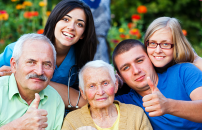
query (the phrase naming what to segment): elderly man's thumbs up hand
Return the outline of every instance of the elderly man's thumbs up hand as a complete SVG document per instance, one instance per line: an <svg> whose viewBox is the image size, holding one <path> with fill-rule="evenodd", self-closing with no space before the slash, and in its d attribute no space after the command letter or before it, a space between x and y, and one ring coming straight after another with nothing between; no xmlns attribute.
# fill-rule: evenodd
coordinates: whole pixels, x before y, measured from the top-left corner
<svg viewBox="0 0 202 130"><path fill-rule="evenodd" d="M166 98L164 96L154 84L151 80L150 77L147 77L147 81L149 86L150 86L151 92L151 94L149 94L143 97L143 106L145 107L145 111L149 112L149 116L153 117L156 116L160 116L166 114L168 110L168 106L169 100Z"/></svg>
<svg viewBox="0 0 202 130"><path fill-rule="evenodd" d="M38 109L39 104L40 100L40 97L38 93L35 93L35 98L32 105L22 117L22 122L21 126L25 129L29 130L30 129L45 130L45 129L48 125L47 122L48 118L47 120L47 114L48 114L46 110L40 109Z"/></svg>

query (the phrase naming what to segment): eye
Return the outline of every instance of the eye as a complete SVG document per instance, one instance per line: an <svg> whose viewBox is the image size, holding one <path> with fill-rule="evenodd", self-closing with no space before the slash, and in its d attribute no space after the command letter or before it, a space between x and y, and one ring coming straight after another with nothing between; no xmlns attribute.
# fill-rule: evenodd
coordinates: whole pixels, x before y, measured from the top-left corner
<svg viewBox="0 0 202 130"><path fill-rule="evenodd" d="M77 23L78 26L83 27L85 26L81 23Z"/></svg>
<svg viewBox="0 0 202 130"><path fill-rule="evenodd" d="M52 66L52 64L50 63L44 63L43 66L44 64L45 68L51 68Z"/></svg>
<svg viewBox="0 0 202 130"><path fill-rule="evenodd" d="M104 86L108 85L108 82L104 82L103 85L106 85Z"/></svg>
<svg viewBox="0 0 202 130"><path fill-rule="evenodd" d="M93 88L94 86L95 85L90 85L90 88Z"/></svg>
<svg viewBox="0 0 202 130"><path fill-rule="evenodd" d="M157 44L154 42L150 42L151 45Z"/></svg>
<svg viewBox="0 0 202 130"><path fill-rule="evenodd" d="M149 46L153 46L151 47L156 46L156 43L154 42L149 42Z"/></svg>
<svg viewBox="0 0 202 130"><path fill-rule="evenodd" d="M125 66L123 69L124 71L129 69L129 66Z"/></svg>
<svg viewBox="0 0 202 130"><path fill-rule="evenodd" d="M34 63L34 61L27 61L28 64L33 65Z"/></svg>
<svg viewBox="0 0 202 130"><path fill-rule="evenodd" d="M136 61L139 63L142 63L143 61L143 59L140 59Z"/></svg>
<svg viewBox="0 0 202 130"><path fill-rule="evenodd" d="M163 43L163 46L169 46L169 44L167 43Z"/></svg>
<svg viewBox="0 0 202 130"><path fill-rule="evenodd" d="M66 18L61 19L63 20L66 21L70 21Z"/></svg>

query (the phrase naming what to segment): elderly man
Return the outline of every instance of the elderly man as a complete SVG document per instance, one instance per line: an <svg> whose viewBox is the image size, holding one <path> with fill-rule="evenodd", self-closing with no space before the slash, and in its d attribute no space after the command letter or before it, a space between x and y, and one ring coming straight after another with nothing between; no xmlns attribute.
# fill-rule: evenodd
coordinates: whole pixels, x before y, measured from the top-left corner
<svg viewBox="0 0 202 130"><path fill-rule="evenodd" d="M113 59L114 65L123 80L132 90L128 94L116 97L115 99L125 103L138 105L144 109L149 118L152 125L154 129L159 130L165 129L170 130L189 129L195 130L202 129L202 123L195 123L198 122L202 122L202 110L201 112L202 104L202 72L193 65L188 63L178 64L171 67L165 72L162 74L157 74L154 69L153 65L147 55L146 50L143 44L136 40L129 39L123 41L117 45L113 53ZM171 80L174 78L175 80Z"/></svg>
<svg viewBox="0 0 202 130"><path fill-rule="evenodd" d="M57 91L48 85L49 82L53 74L56 62L56 53L54 47L48 38L40 34L25 34L17 40L14 50L13 55L10 61L12 73L14 73L10 76L6 76L0 77L0 130L25 129L37 129L60 130L63 121L64 111L64 104L60 96Z"/></svg>

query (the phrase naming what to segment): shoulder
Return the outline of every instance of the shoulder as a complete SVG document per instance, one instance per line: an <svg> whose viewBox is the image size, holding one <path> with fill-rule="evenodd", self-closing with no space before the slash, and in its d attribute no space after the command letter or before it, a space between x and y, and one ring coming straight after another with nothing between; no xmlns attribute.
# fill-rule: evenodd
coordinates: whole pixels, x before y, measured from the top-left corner
<svg viewBox="0 0 202 130"><path fill-rule="evenodd" d="M130 104L128 104L122 103L118 101L115 101L113 102L119 104L120 110L120 111L124 110L130 113L134 112L137 113L144 113L143 109L140 107L136 105Z"/></svg>
<svg viewBox="0 0 202 130"><path fill-rule="evenodd" d="M1 90L7 86L8 88L9 81L9 77L11 76L3 76L1 77L0 78L0 88Z"/></svg>
<svg viewBox="0 0 202 130"><path fill-rule="evenodd" d="M48 96L50 98L54 98L54 101L56 99L62 101L62 99L60 95L54 88L49 85L44 89L44 91Z"/></svg>
<svg viewBox="0 0 202 130"><path fill-rule="evenodd" d="M199 70L194 64L190 63L179 63L177 64L176 64L168 68L167 72L170 72L168 73L172 72L177 73L175 72L184 73L188 73L186 72L190 73L191 71L191 73L196 71Z"/></svg>
<svg viewBox="0 0 202 130"><path fill-rule="evenodd" d="M64 126L68 124L72 124L70 125L75 127L77 126L81 126L85 124L87 120L88 123L90 120L90 123L92 119L89 112L88 108L88 104L86 104L86 105L79 109L72 111L66 115L66 116L63 123Z"/></svg>
<svg viewBox="0 0 202 130"><path fill-rule="evenodd" d="M88 113L89 115L88 108L88 104L86 104L86 105L79 109L72 111L66 115L68 116L65 117L65 119L69 119L74 120L82 117L87 115Z"/></svg>

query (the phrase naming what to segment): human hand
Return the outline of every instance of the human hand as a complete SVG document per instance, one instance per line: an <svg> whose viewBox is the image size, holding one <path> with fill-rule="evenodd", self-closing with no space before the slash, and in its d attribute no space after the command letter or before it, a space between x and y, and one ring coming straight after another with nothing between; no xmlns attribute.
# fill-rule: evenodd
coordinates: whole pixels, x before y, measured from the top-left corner
<svg viewBox="0 0 202 130"><path fill-rule="evenodd" d="M149 112L149 116L153 117L155 116L159 116L163 115L167 113L167 109L169 109L166 107L170 106L168 104L168 99L164 97L164 96L160 91L153 83L150 78L151 77L147 77L147 80L148 84L150 87L152 93L145 96L144 96L142 100L143 100L143 106L145 107L145 111Z"/></svg>
<svg viewBox="0 0 202 130"><path fill-rule="evenodd" d="M38 93L35 93L35 98L32 105L27 111L21 118L22 118L21 127L22 125L23 129L30 130L28 129L34 130L32 129L37 130L46 130L44 129L48 126L47 122L48 118L47 120L47 114L48 114L46 110L40 109L38 109L39 104L40 100L40 97Z"/></svg>
<svg viewBox="0 0 202 130"><path fill-rule="evenodd" d="M12 74L11 69L11 67L9 66L3 66L1 67L0 68L0 76L2 76L11 75Z"/></svg>
<svg viewBox="0 0 202 130"><path fill-rule="evenodd" d="M97 130L97 129L91 126L83 126L76 129L77 130Z"/></svg>

